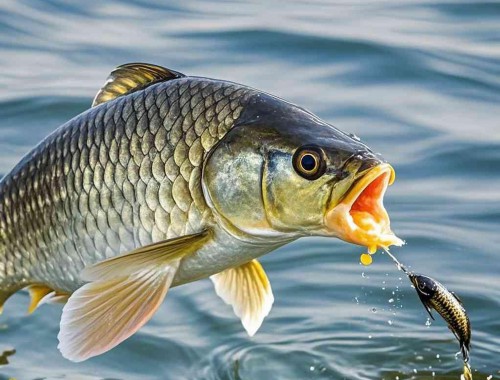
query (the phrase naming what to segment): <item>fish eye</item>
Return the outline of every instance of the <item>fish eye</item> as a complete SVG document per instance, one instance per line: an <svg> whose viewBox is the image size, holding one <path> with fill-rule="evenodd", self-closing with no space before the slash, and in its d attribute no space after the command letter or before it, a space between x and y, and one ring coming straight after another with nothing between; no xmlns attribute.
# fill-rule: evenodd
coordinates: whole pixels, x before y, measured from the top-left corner
<svg viewBox="0 0 500 380"><path fill-rule="evenodd" d="M322 151L318 148L309 146L310 147L305 146L298 149L295 153L293 159L293 164L294 168L299 175L306 179L311 180L317 179L323 175L325 171L325 163L323 157Z"/></svg>

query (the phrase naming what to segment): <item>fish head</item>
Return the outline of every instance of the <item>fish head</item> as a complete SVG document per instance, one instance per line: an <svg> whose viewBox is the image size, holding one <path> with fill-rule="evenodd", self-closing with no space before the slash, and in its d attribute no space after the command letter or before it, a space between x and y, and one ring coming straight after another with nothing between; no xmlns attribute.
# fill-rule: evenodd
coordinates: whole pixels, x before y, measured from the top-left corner
<svg viewBox="0 0 500 380"><path fill-rule="evenodd" d="M428 276L410 273L409 276L410 280L415 288L418 294L422 301L426 301L431 299L435 294L438 288L437 282Z"/></svg>
<svg viewBox="0 0 500 380"><path fill-rule="evenodd" d="M206 161L203 174L204 190L211 206L219 217L229 225L250 234L269 237L282 235L296 237L311 235L332 236L357 244L370 247L399 245L403 242L391 232L388 215L382 203L386 187L394 181L394 169L356 138L346 134L298 107L290 107L275 112L270 110L262 115L254 114L246 121L240 121L219 143L212 151Z"/></svg>

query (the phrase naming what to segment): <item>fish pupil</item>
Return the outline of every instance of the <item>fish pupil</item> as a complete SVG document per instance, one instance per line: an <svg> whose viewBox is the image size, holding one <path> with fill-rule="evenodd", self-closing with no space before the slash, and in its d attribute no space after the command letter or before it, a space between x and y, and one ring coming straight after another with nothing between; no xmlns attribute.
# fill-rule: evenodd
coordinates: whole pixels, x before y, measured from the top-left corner
<svg viewBox="0 0 500 380"><path fill-rule="evenodd" d="M325 161L321 158L324 156L324 152L322 152L321 148L314 146L303 146L298 149L295 153L293 157L293 166L295 170L299 175L308 180L314 180L320 177L325 173L326 167Z"/></svg>
<svg viewBox="0 0 500 380"><path fill-rule="evenodd" d="M316 165L316 160L314 156L310 154L306 154L302 157L301 161L301 165L305 171L310 171L314 170L317 164Z"/></svg>

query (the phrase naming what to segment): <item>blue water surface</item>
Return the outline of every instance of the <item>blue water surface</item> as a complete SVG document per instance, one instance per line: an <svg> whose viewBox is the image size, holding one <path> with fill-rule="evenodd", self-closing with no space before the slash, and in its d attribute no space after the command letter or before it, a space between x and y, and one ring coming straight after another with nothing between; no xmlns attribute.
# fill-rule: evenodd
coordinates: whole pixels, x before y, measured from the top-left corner
<svg viewBox="0 0 500 380"><path fill-rule="evenodd" d="M127 62L142 61L160 64L187 74L220 78L242 83L270 92L307 108L344 131L354 133L393 164L399 177L385 199L394 229L408 244L393 251L408 267L436 278L460 295L466 305L473 327L472 365L475 379L500 379L500 122L500 3L496 1L409 0L405 1L201 1L104 1L20 0L0 2L0 173L6 174L29 149L62 123L89 107L91 100L113 67ZM0 351L17 350L0 369L0 379L388 379L458 379L462 367L457 342L441 319L426 325L427 315L407 280L384 255L377 254L371 267L362 267L358 262L361 248L331 239L310 238L288 245L262 259L274 290L275 304L258 335L249 339L230 309L215 294L208 280L173 289L157 314L140 332L107 354L77 365L62 358L56 347L60 307L44 307L31 316L25 315L29 296L22 292L10 299L0 320Z"/></svg>

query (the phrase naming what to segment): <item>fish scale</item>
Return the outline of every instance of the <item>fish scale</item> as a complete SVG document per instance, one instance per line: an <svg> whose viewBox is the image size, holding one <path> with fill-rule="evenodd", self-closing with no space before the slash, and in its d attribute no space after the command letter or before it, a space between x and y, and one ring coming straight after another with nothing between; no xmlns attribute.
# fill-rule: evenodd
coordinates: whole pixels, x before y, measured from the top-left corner
<svg viewBox="0 0 500 380"><path fill-rule="evenodd" d="M238 118L245 104L256 91L233 83L197 78L183 78L158 84L97 106L71 120L57 130L25 157L17 167L0 182L0 257L0 281L2 288L15 290L30 283L44 283L58 290L71 292L80 285L79 272L84 266L154 242L200 231L212 222L211 212L205 202L201 186L201 165L206 154L227 132Z"/></svg>
<svg viewBox="0 0 500 380"><path fill-rule="evenodd" d="M463 318L459 310L463 313L466 313L460 302L439 283L435 298L429 301L434 309L442 316L451 327L452 331L457 332L459 337L465 337L469 335L470 325L468 318Z"/></svg>

